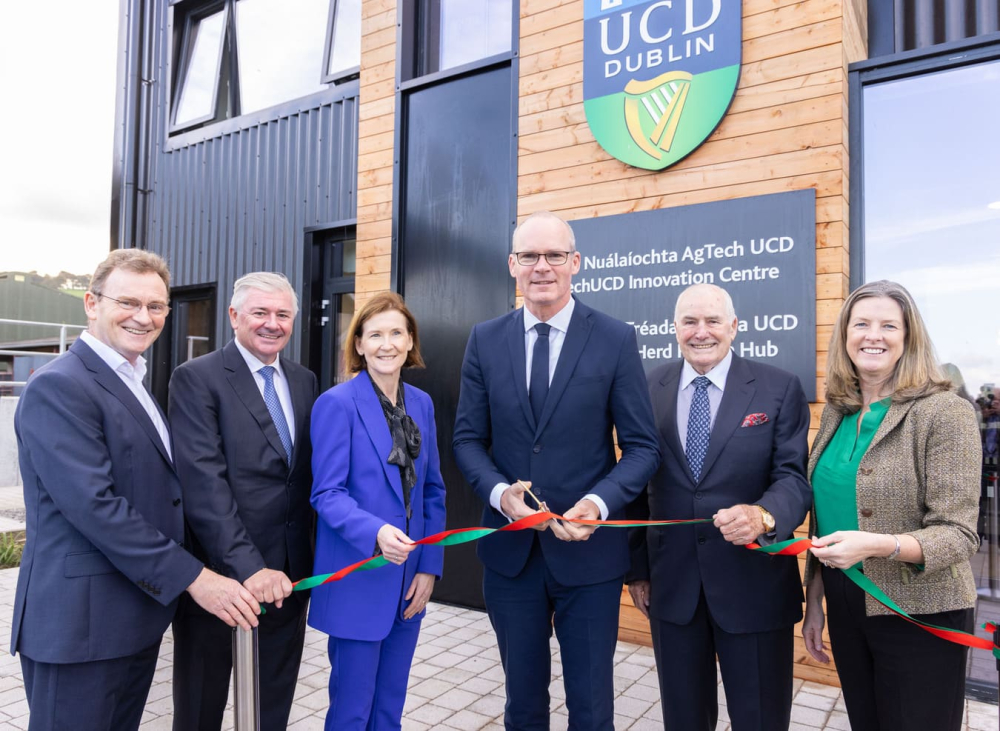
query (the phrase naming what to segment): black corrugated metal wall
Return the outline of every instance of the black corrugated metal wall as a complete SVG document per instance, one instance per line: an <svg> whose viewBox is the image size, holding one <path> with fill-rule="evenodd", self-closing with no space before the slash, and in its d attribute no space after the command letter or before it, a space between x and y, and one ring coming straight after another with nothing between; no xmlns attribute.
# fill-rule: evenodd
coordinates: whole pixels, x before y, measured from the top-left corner
<svg viewBox="0 0 1000 731"><path fill-rule="evenodd" d="M122 0L123 22L119 79L125 79L119 93L119 127L116 145L112 228L116 246L141 246L167 257L176 287L216 283L218 295L216 332L219 346L231 337L226 308L234 279L252 270L282 271L302 293L306 227L356 218L358 106L356 81L272 111L264 111L172 137L168 135L170 88L169 0ZM296 332L291 342L289 356L298 359L301 346Z"/></svg>

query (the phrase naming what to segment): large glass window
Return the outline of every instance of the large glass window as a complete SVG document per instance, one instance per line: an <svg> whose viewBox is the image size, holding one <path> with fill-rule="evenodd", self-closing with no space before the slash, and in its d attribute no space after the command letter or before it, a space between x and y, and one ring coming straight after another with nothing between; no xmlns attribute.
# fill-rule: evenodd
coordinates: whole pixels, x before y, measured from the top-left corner
<svg viewBox="0 0 1000 731"><path fill-rule="evenodd" d="M190 49L184 74L185 80L176 107L175 124L184 125L212 118L215 112L221 61L225 35L226 10L223 5L216 10L200 17L194 16L190 18L186 30L186 42Z"/></svg>
<svg viewBox="0 0 1000 731"><path fill-rule="evenodd" d="M418 72L423 75L445 70L510 51L512 39L512 0L427 0L421 4L420 27L423 33L419 46Z"/></svg>
<svg viewBox="0 0 1000 731"><path fill-rule="evenodd" d="M998 440L1000 433L1000 312L996 295L1000 278L1000 151L995 132L1000 113L1000 59L863 84L863 280L892 279L910 289L925 320L945 370L976 410L981 429L983 460L979 529L982 545L973 562L979 587L977 625L985 621L1000 622L1000 517L997 492ZM968 673L971 687L996 687L996 661L986 653L971 652Z"/></svg>
<svg viewBox="0 0 1000 731"><path fill-rule="evenodd" d="M175 70L172 132L184 131L198 126L268 108L324 90L330 85L356 77L360 66L361 0L216 0L211 3L185 1L174 6Z"/></svg>
<svg viewBox="0 0 1000 731"><path fill-rule="evenodd" d="M326 27L330 0L240 0L236 4L236 26L239 55L240 113L252 112L319 91L327 86L321 82Z"/></svg>

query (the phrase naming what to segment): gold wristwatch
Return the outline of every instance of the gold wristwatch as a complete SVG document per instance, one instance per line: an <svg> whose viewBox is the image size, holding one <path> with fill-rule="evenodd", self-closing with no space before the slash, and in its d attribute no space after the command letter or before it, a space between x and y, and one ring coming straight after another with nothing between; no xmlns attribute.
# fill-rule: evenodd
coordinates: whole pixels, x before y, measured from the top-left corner
<svg viewBox="0 0 1000 731"><path fill-rule="evenodd" d="M769 533L775 530L775 520L772 514L760 505L755 504L754 506L760 511L765 529L764 533Z"/></svg>

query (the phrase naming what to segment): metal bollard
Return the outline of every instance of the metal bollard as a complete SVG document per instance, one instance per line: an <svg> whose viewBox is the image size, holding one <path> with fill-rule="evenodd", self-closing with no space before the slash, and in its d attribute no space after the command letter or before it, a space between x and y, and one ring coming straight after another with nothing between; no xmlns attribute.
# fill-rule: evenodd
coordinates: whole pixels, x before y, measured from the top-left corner
<svg viewBox="0 0 1000 731"><path fill-rule="evenodd" d="M233 631L232 649L233 657L234 709L235 723L235 731L260 731L258 632L257 627L248 632L236 627Z"/></svg>

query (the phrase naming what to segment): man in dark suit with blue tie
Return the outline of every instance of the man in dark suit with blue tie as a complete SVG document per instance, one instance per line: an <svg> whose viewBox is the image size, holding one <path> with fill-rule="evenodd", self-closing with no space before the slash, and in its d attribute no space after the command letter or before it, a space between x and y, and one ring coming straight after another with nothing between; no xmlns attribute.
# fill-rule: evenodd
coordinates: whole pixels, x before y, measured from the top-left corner
<svg viewBox="0 0 1000 731"><path fill-rule="evenodd" d="M90 326L69 350L33 374L18 403L15 419L26 509L26 542L18 578L11 631L11 652L19 652L30 713L29 730L84 729L91 731L125 731L138 728L155 669L160 642L183 592L229 626L255 627L258 605L251 593L234 581L215 574L183 548L182 496L164 416L142 383L146 368L142 355L160 335L169 309L169 272L163 259L147 251L125 249L112 252L96 271L83 301Z"/></svg>
<svg viewBox="0 0 1000 731"><path fill-rule="evenodd" d="M287 725L300 665L306 622L307 595L292 591L292 581L308 576L312 571L314 518L309 501L312 479L311 467L310 414L319 389L313 372L279 355L289 341L299 306L295 292L283 274L255 271L235 282L229 313L235 337L226 347L178 366L170 380L169 413L185 501L185 514L196 554L221 573L242 582L268 610L260 619L259 635L261 728L265 731L283 731ZM175 642L173 686L175 731L219 729L222 724L232 671L231 632L192 602L182 602L173 625Z"/></svg>
<svg viewBox="0 0 1000 731"><path fill-rule="evenodd" d="M792 696L793 626L802 616L802 590L796 558L759 556L742 547L751 542L766 543L787 539L804 520L813 496L805 477L809 407L797 376L738 356L729 350L739 325L730 295L715 285L697 285L684 291L676 302L674 325L682 359L651 371L648 382L664 460L648 485L648 499L634 505L653 519L714 519L713 524L632 530L633 562L628 581L634 604L650 619L665 728L689 731L711 731L718 720L716 655L721 669L730 722L734 731L775 731L788 728Z"/></svg>
<svg viewBox="0 0 1000 731"><path fill-rule="evenodd" d="M565 518L601 519L622 517L624 507L638 496L657 465L660 454L634 328L591 309L571 296L571 281L581 262L571 227L551 213L535 213L516 228L508 266L523 295L525 307L474 327L466 349L454 436L454 452L461 471L485 504L483 525L499 527L536 511L526 503L522 480L530 482L535 496ZM478 555L485 565L484 597L497 637L506 678L505 727L522 731L549 728L550 638L554 627L560 645L570 729L597 731L613 729L613 657L617 639L620 594L629 559L625 533L552 520L532 531L496 534L478 543ZM613 428L623 455L616 463Z"/></svg>

